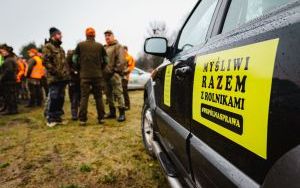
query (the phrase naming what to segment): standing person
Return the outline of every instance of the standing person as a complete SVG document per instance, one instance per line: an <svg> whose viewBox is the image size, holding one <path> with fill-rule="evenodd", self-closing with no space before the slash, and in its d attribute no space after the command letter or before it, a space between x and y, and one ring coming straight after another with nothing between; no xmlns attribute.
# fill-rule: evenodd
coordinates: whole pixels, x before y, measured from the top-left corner
<svg viewBox="0 0 300 188"><path fill-rule="evenodd" d="M88 101L89 97L91 91L96 101L96 105L98 116L98 123L103 125L104 111L104 107L102 95L103 72L108 62L107 54L103 46L95 41L96 31L92 28L86 28L86 41L79 43L75 50L74 59L78 64L80 72L80 78L81 96L79 117L81 125L86 125L87 119Z"/></svg>
<svg viewBox="0 0 300 188"><path fill-rule="evenodd" d="M105 38L106 42L105 48L109 59L109 64L107 65L106 72L106 92L107 98L109 105L110 110L109 114L107 114L106 118L111 119L116 117L116 108L114 102L114 98L115 98L118 104L119 112L119 116L117 120L121 122L125 121L125 106L122 85L122 78L124 75L125 67L126 63L124 50L123 46L119 44L117 40L116 40L112 31L111 30L107 30L104 34L105 34Z"/></svg>
<svg viewBox="0 0 300 188"><path fill-rule="evenodd" d="M45 73L41 80L41 84L42 88L44 91L45 96L48 96L49 90L47 80L47 76L46 78L47 72L45 67ZM43 61L43 54L39 52L38 55Z"/></svg>
<svg viewBox="0 0 300 188"><path fill-rule="evenodd" d="M16 96L17 94L17 100L22 99L22 95L21 97L22 91L22 81L24 80L25 74L25 66L23 62L23 59L21 58L17 58L18 71L17 74L17 91Z"/></svg>
<svg viewBox="0 0 300 188"><path fill-rule="evenodd" d="M126 46L124 46L125 53L125 57L127 65L126 67L125 74L125 75L122 80L123 94L124 94L125 106L126 110L130 110L130 100L128 92L128 84L130 77L130 73L134 70L135 66L135 61L133 57L128 53L128 47Z"/></svg>
<svg viewBox="0 0 300 188"><path fill-rule="evenodd" d="M20 63L22 63L24 68L24 75L21 80L21 82L19 87L21 88L20 91L20 96L21 100L26 101L28 100L28 96L27 83L27 79L25 73L26 75L26 71L28 68L27 62L22 58L21 58L19 62ZM21 66L22 68L22 65L19 65L19 67Z"/></svg>
<svg viewBox="0 0 300 188"><path fill-rule="evenodd" d="M65 93L65 89L68 78L66 67L65 52L61 46L62 42L62 35L61 31L53 27L49 29L50 34L50 38L43 47L44 65L46 67L47 75L47 81L49 85L49 89L48 100L46 108L45 113L47 120L47 126L52 127L62 123L62 116L64 113L63 109L64 103Z"/></svg>
<svg viewBox="0 0 300 188"><path fill-rule="evenodd" d="M0 67L3 65L4 61L4 59L2 55L0 53Z"/></svg>
<svg viewBox="0 0 300 188"><path fill-rule="evenodd" d="M4 91L2 90L4 90L2 85L0 81L0 112L4 112L6 109L4 95ZM1 53L1 49L0 52L0 79L2 75L2 71L1 70L3 69L1 69L4 62L4 58ZM0 43L0 47L2 46Z"/></svg>
<svg viewBox="0 0 300 188"><path fill-rule="evenodd" d="M47 76L46 78L47 72L45 67L44 73L45 71L45 75L42 77L41 81L41 85L44 92L44 94L47 98L49 91L49 89L47 81Z"/></svg>
<svg viewBox="0 0 300 188"><path fill-rule="evenodd" d="M28 86L30 94L30 98L27 107L34 107L35 105L40 106L42 106L43 95L42 91L41 80L44 76L45 74L45 68L43 65L43 63L41 57L38 56L38 51L35 49L30 49L28 52L28 54L30 58L28 62L28 68L26 72L27 82L28 80Z"/></svg>
<svg viewBox="0 0 300 188"><path fill-rule="evenodd" d="M71 104L71 112L73 122L78 120L78 116L80 104L80 91L81 93L80 86L80 77L78 68L73 62L73 60L74 50L69 50L67 53L67 57L68 71L70 79L70 81L68 85L69 96Z"/></svg>
<svg viewBox="0 0 300 188"><path fill-rule="evenodd" d="M18 112L17 102L16 91L17 87L16 85L18 66L16 60L15 54L13 52L13 48L5 44L1 46L0 47L0 52L4 59L3 65L1 66L1 70L0 83L2 88L5 88L4 93L5 102L6 110L2 115L10 115L17 114Z"/></svg>

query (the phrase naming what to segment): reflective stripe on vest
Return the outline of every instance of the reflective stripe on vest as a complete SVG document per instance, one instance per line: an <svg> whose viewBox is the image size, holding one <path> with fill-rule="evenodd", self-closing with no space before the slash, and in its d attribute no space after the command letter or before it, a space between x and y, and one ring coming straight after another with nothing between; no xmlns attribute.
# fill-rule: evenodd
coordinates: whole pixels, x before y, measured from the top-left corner
<svg viewBox="0 0 300 188"><path fill-rule="evenodd" d="M32 58L34 59L36 63L32 70L30 77L36 79L41 79L45 74L45 67L43 65L42 59L40 57L36 56Z"/></svg>

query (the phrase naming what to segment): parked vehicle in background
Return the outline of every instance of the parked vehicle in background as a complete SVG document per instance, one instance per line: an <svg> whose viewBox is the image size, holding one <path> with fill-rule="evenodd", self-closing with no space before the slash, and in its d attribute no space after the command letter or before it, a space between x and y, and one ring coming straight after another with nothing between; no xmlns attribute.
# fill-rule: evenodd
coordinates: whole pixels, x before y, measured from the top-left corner
<svg viewBox="0 0 300 188"><path fill-rule="evenodd" d="M145 53L165 57L164 63L159 66L153 73L152 78L146 85L144 97L144 107L142 113L142 134L145 147L149 153L157 157L172 187L244 187L255 188L300 187L300 181L300 29L300 1L292 0L201 0L197 4L182 28L175 43L169 48L167 38L155 37L147 39L145 43Z"/></svg>
<svg viewBox="0 0 300 188"><path fill-rule="evenodd" d="M131 90L144 89L145 85L149 80L151 76L151 74L142 70L138 68L135 68L131 73L129 79L128 89Z"/></svg>

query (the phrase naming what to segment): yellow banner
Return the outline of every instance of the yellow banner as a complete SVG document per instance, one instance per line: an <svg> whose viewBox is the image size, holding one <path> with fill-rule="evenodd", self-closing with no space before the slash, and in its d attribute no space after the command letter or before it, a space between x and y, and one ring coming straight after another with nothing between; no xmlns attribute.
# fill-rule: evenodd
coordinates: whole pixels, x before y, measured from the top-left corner
<svg viewBox="0 0 300 188"><path fill-rule="evenodd" d="M168 65L166 68L164 84L164 104L169 107L171 106L171 85L172 79L173 65Z"/></svg>
<svg viewBox="0 0 300 188"><path fill-rule="evenodd" d="M275 39L245 46L197 57L196 60L196 66L193 90L193 119L203 125L209 128L231 140L263 158L267 159L267 133L268 125L269 105L272 82L274 66L279 39Z"/></svg>

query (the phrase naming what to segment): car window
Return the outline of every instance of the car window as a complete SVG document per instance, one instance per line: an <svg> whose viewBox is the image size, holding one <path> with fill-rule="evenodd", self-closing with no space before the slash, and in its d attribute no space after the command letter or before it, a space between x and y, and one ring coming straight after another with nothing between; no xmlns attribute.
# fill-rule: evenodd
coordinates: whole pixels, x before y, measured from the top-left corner
<svg viewBox="0 0 300 188"><path fill-rule="evenodd" d="M199 45L204 42L207 34L212 17L217 4L218 0L202 0L187 23L182 31L178 45L178 49L181 51L184 51L194 46Z"/></svg>
<svg viewBox="0 0 300 188"><path fill-rule="evenodd" d="M267 13L268 12L273 9L284 4L295 1L296 0L232 0L225 21L222 32L226 32L234 29L239 27L239 26L248 22Z"/></svg>

